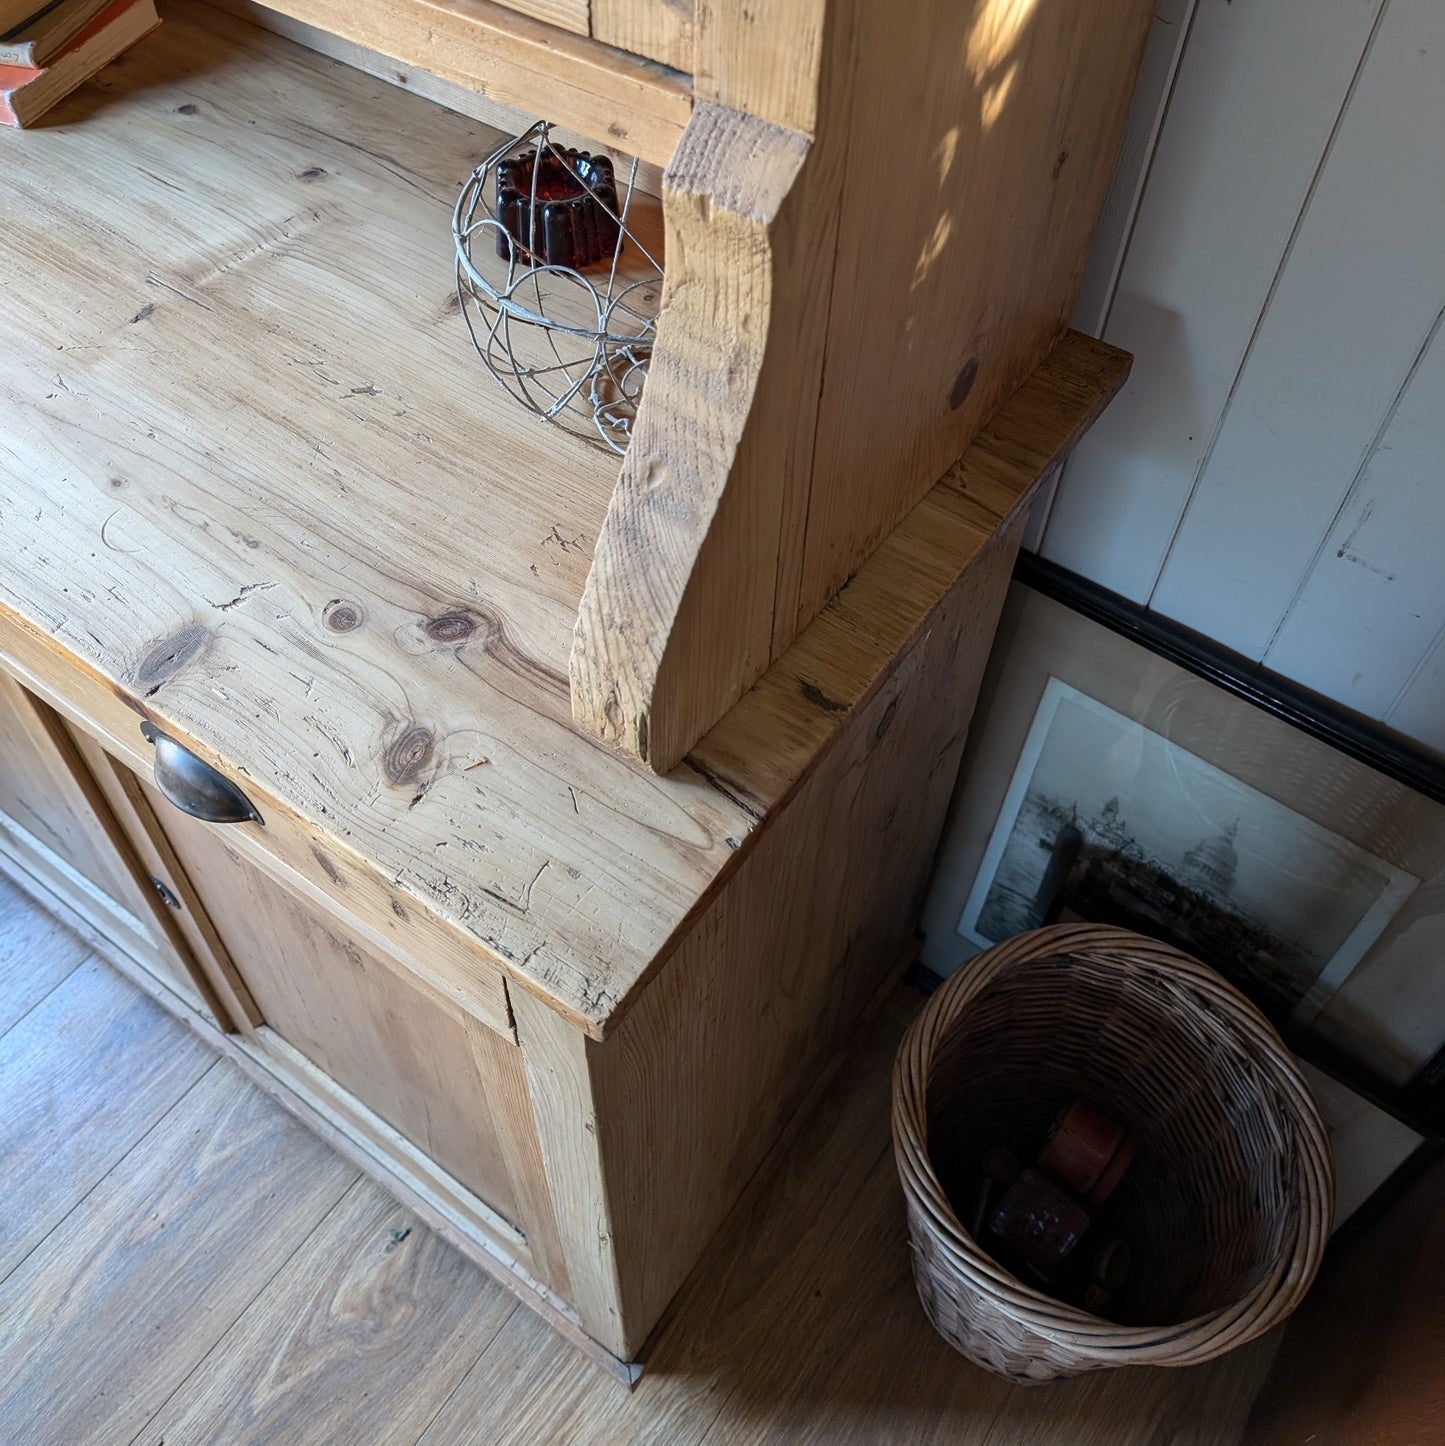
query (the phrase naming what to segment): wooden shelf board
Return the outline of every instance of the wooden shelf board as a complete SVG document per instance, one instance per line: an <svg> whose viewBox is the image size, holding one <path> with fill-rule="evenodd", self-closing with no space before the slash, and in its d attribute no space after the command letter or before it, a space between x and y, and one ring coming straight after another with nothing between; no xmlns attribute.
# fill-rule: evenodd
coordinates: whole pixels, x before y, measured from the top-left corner
<svg viewBox="0 0 1445 1446"><path fill-rule="evenodd" d="M331 0L261 0L269 9L503 102L522 107L579 133L617 144L646 161L665 167L691 114L693 100L690 76L487 0Z"/></svg>
<svg viewBox="0 0 1445 1446"><path fill-rule="evenodd" d="M0 633L96 678L243 781L265 815L301 821L325 852L412 903L595 1036L608 1031L789 794L990 533L1119 383L1120 353L1062 346L959 464L978 485L939 484L920 527L901 530L681 768L656 778L573 729L564 664L590 555L618 471L613 458L537 424L493 387L453 311L448 210L467 169L495 142L495 132L218 12L171 11L164 27L30 132L0 132L8 222L0 275ZM442 950L450 976L432 981L464 1003L473 953Z"/></svg>
<svg viewBox="0 0 1445 1446"><path fill-rule="evenodd" d="M371 75L508 134L522 133L537 119L535 97L527 97L523 103L505 104L494 95L440 77L416 64L408 64L252 0L205 0L206 4L228 12ZM643 161L638 166L637 185L653 197L661 196L662 167L655 163ZM552 131L559 143L593 151L601 144L597 139L559 125ZM609 138L605 146L618 162L617 175L626 175L633 157Z"/></svg>

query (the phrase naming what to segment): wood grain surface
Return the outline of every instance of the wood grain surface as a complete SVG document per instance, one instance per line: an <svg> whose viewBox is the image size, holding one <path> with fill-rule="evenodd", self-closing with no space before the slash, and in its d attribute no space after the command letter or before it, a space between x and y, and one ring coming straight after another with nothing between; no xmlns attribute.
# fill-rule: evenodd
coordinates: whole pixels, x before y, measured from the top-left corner
<svg viewBox="0 0 1445 1446"><path fill-rule="evenodd" d="M1445 1415L1445 1376L1440 1369L1445 1346L1445 1324L1439 1304L1445 1289L1445 1161L1438 1156L1390 1208L1369 1222L1321 1279L1295 1317L1281 1345L1275 1368L1258 1399L1243 1440L1244 1446L1308 1443L1312 1446L1433 1446Z"/></svg>
<svg viewBox="0 0 1445 1446"><path fill-rule="evenodd" d="M1036 485L1072 448L1108 404L1130 372L1128 354L1069 331L850 581L688 754L688 764L763 818L821 758L824 747L891 664L898 647L926 618L989 535L1015 518ZM768 655L774 618L768 610L728 601L746 596L748 579L765 557L780 566L778 489L749 488L734 474L721 495L709 483L716 470L706 452L715 427L668 454L687 457L690 466L638 463L626 471L597 548L571 656L574 706L620 745L660 766L703 716L699 700L730 697L739 674L718 664ZM640 532L663 561L664 587L639 567L633 540ZM626 653L633 666L620 670L613 655Z"/></svg>
<svg viewBox="0 0 1445 1446"><path fill-rule="evenodd" d="M7 675L0 672L0 736L5 740L0 752L0 812L18 824L101 891L118 901L132 902L128 890L131 880L122 874L102 832L95 827L94 816L79 797L76 779L59 756L33 699Z"/></svg>
<svg viewBox="0 0 1445 1446"><path fill-rule="evenodd" d="M911 937L947 802L959 759L1021 529L1017 522L979 555L931 618L927 635L910 640L893 672L861 709L846 738L802 784L795 799L609 1040L588 1048L627 1330L627 1356L635 1353L770 1147L838 1053Z"/></svg>
<svg viewBox="0 0 1445 1446"><path fill-rule="evenodd" d="M797 133L713 103L699 104L664 179L664 208L670 264L646 395L593 560L578 617L569 668L573 714L582 727L663 774L670 771L770 660L772 604L764 562L778 547L780 492L739 498L746 485L734 465L752 411L767 351L792 343L774 327L790 313L774 304L774 228L808 156L808 142Z"/></svg>
<svg viewBox="0 0 1445 1446"><path fill-rule="evenodd" d="M180 991L211 1020L226 1021L230 1015L208 978L197 966L186 935L178 926L175 910L163 901L153 868L141 857L139 847L117 812L102 780L86 764L81 740L55 712L5 674L0 683L17 705L8 718L0 718L5 755L23 762L43 790L42 797L53 821L67 820L56 837L70 836L98 867L71 876L70 902L90 914L96 927L165 975L170 986ZM48 842L31 844L25 864L52 884L62 884L74 857L47 857ZM24 844L13 818L0 808L0 826L12 847Z"/></svg>
<svg viewBox="0 0 1445 1446"><path fill-rule="evenodd" d="M205 0L206 4L245 19L318 52L463 115L469 116L506 135L518 135L530 127L537 117L527 103L506 104L494 96L441 77L418 66L405 64L386 54L280 12L254 0ZM586 150L604 149L615 159L617 175L626 175L635 157L608 135L604 141L557 124L551 135L561 145ZM649 196L660 196L662 166L639 160L636 184Z"/></svg>
<svg viewBox="0 0 1445 1446"><path fill-rule="evenodd" d="M591 33L595 39L656 61L683 72L694 70L697 0L590 0Z"/></svg>
<svg viewBox="0 0 1445 1446"><path fill-rule="evenodd" d="M0 865L23 892L49 910L92 949L106 958L106 947L115 947L134 957L144 959L147 969L174 981L173 958L164 955L140 920L48 848L0 813ZM192 1004L200 1005L200 997L192 994Z"/></svg>
<svg viewBox="0 0 1445 1446"><path fill-rule="evenodd" d="M918 0L904 24L889 7L859 3L852 52L857 57L823 378L798 590L778 603L780 639L805 624L960 454L994 412L1044 359L1067 325L1122 127L1153 7L1149 0L1099 0L1086 6ZM899 218L878 225L880 200L906 196Z"/></svg>
<svg viewBox="0 0 1445 1446"><path fill-rule="evenodd" d="M560 1238L559 1248L571 1289L570 1300L586 1333L623 1361L632 1359L639 1341L630 1337L623 1318L616 1246L616 1202L606 1196L600 1129L590 1077L587 1040L537 999L518 996L518 1025L540 1155Z"/></svg>
<svg viewBox="0 0 1445 1446"><path fill-rule="evenodd" d="M529 16L583 36L589 35L591 28L591 0L503 0L504 8Z"/></svg>
<svg viewBox="0 0 1445 1446"><path fill-rule="evenodd" d="M186 972L182 978L173 972L168 982L185 994L189 991L202 1000L197 981L205 989L206 1009L224 1030L247 1028L260 1023L260 1015L236 969L161 826L156 804L168 809L154 789L104 751L89 734L71 727L67 732L145 875L164 886L175 905L165 905L161 919L178 937L174 953Z"/></svg>
<svg viewBox="0 0 1445 1446"><path fill-rule="evenodd" d="M363 1440L370 1446L410 1446L427 1427L437 1407L516 1309L514 1301L374 1185L360 1180L321 1222L147 1427L141 1442L248 1443Z"/></svg>
<svg viewBox="0 0 1445 1446"><path fill-rule="evenodd" d="M511 1081L515 1090L524 1089L520 1052L511 1039L487 1030L495 1042L482 1073L465 1017L446 999L429 995L331 921L319 916L228 847L225 836L211 826L166 808L165 826L204 911L214 924L267 1025L341 1087L350 1092L506 1218L521 1225L511 1187L511 1175L492 1123L487 1095L494 1082Z"/></svg>
<svg viewBox="0 0 1445 1446"><path fill-rule="evenodd" d="M423 1437L425 1446L523 1445L540 1440L679 1446L810 1441L849 1446L976 1441L992 1446L1221 1446L1236 1439L1275 1351L1273 1337L1196 1370L1105 1371L1082 1380L1029 1392L991 1376L955 1355L929 1327L913 1292L901 1198L889 1148L887 1078L899 1035L921 1001L911 991L898 990L772 1175L735 1210L709 1259L688 1285L649 1357L647 1373L627 1398L595 1368L581 1363L523 1311L513 1316Z"/></svg>
<svg viewBox="0 0 1445 1446"><path fill-rule="evenodd" d="M577 0L524 0L506 6L486 0L375 0L363 6L338 0L267 0L270 8L468 88L487 94L601 141L614 141L651 163L667 164L692 108L688 79L658 64L587 39L585 23L575 34ZM572 11L568 30L533 18L569 22L560 11Z"/></svg>
<svg viewBox="0 0 1445 1446"><path fill-rule="evenodd" d="M97 960L91 960L75 971L6 1034L0 1056L0 1212L6 1225L0 1240L0 1280L18 1265L130 1148L212 1065L212 1056L198 1041ZM21 938L37 954L42 978L47 954L63 963L73 957L75 940L52 926L52 932L28 929Z"/></svg>
<svg viewBox="0 0 1445 1446"><path fill-rule="evenodd" d="M856 7L851 0L775 0L766 6L727 3L706 5L700 18L695 45L695 83L698 99L709 100L811 136L817 131L828 28L849 20ZM840 68L848 68L854 57L838 58ZM906 29L911 21L898 12L898 22Z"/></svg>
<svg viewBox="0 0 1445 1446"><path fill-rule="evenodd" d="M851 710L864 704L885 679L893 660L930 622L934 608L997 533L1005 532L1026 510L1034 488L1104 410L1130 373L1129 355L1077 333L1068 333L1026 384L1015 393L973 443L810 626L692 751L690 762L764 818L776 810L844 732ZM959 655L955 667L972 666L972 656ZM973 638L974 647L986 648L982 631Z"/></svg>
<svg viewBox="0 0 1445 1446"><path fill-rule="evenodd" d="M90 950L80 939L37 910L26 907L17 888L0 876L0 1034L4 1033L89 958Z"/></svg>
<svg viewBox="0 0 1445 1446"><path fill-rule="evenodd" d="M25 1440L38 1411L55 1441L132 1439L356 1178L356 1172L242 1081L232 1066L218 1062L150 1133L145 1150L128 1154L0 1285L0 1433L8 1440ZM259 1160L289 1155L284 1177L256 1167Z"/></svg>
<svg viewBox="0 0 1445 1446"><path fill-rule="evenodd" d="M937 186L880 149L895 76L910 73L904 59L850 89L845 21L830 19L822 112L832 122L814 138L713 102L700 102L664 180L672 261L645 406L597 545L569 664L574 715L582 725L660 772L672 768L817 616L984 427L1054 360L1127 99L1118 70L1143 40L1137 0L1118 0L1086 48L1058 32L1015 41L1035 77L1078 69L1067 115L1042 121L1051 104L1035 78L1006 115L954 126L940 144L948 153L941 215L922 259L893 253L918 241L909 227L877 228L864 191L932 195ZM1017 196L1008 227L979 224L972 194L987 188ZM972 336L973 355L955 356L959 329Z"/></svg>
<svg viewBox="0 0 1445 1446"><path fill-rule="evenodd" d="M4 325L0 494L8 542L0 561L0 612L41 647L59 647L256 793L269 827L320 831L403 910L440 917L465 948L491 957L589 1023L606 1016L613 970L626 977L663 943L750 826L744 813L692 771L654 781L575 735L565 681L567 650L591 550L615 481L615 461L532 420L491 385L455 316L447 217L461 177L497 140L495 133L208 9L204 25L182 11L61 113L103 109L104 121L0 136L14 219L0 267ZM76 212L72 197L97 185L93 207ZM91 299L77 311L62 299L82 285Z"/></svg>

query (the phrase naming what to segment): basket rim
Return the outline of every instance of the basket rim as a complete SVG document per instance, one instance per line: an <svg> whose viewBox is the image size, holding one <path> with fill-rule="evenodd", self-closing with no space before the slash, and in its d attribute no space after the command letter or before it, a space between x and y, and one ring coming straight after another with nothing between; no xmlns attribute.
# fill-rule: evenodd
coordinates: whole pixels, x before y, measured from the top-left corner
<svg viewBox="0 0 1445 1446"><path fill-rule="evenodd" d="M1327 1134L1306 1080L1271 1024L1251 1001L1207 966L1171 946L1115 926L1070 923L1030 931L974 956L936 990L904 1036L894 1065L892 1119L895 1157L909 1208L931 1226L930 1240L956 1274L989 1297L994 1306L1060 1347L1100 1361L1121 1364L1194 1364L1259 1336L1292 1311L1312 1283L1327 1241L1334 1196L1334 1167ZM1165 1325L1124 1326L1102 1319L1033 1288L998 1265L966 1232L940 1184L927 1151L927 1081L932 1058L941 1040L972 1001L997 978L1031 961L1070 955L1147 971L1192 1004L1207 1003L1225 1019L1237 1045L1272 1077L1296 1122L1298 1136L1295 1227L1272 1270L1237 1300L1191 1318Z"/></svg>

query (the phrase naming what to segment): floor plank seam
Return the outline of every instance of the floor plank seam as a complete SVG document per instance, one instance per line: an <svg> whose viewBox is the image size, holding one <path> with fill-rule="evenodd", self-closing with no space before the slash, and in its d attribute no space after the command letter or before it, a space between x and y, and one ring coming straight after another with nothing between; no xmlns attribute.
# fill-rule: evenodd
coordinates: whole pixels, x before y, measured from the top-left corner
<svg viewBox="0 0 1445 1446"><path fill-rule="evenodd" d="M206 1367L229 1340L247 1314L315 1234L346 1201L366 1178L358 1169L350 1182L308 1231L299 1238L293 1248L266 1279L262 1281L255 1292L237 1311L215 1343L165 1397L131 1440L128 1446L140 1446L142 1439L171 1403ZM244 1081L248 1088L256 1088L248 1081ZM225 1062L218 1055L217 1064Z"/></svg>
<svg viewBox="0 0 1445 1446"><path fill-rule="evenodd" d="M69 1222L94 1194L150 1137L188 1098L193 1091L202 1084L222 1061L218 1055L212 1062L135 1141L73 1204L41 1237L0 1276L0 1293L7 1283L29 1258ZM135 988L128 980L123 982L130 988Z"/></svg>
<svg viewBox="0 0 1445 1446"><path fill-rule="evenodd" d="M25 1021L34 1011L46 1002L55 991L71 979L75 973L93 961L105 962L93 948L75 967L55 982L0 1033L0 1054L3 1054L4 1044L9 1034ZM47 912L46 917L68 933L70 932L66 926Z"/></svg>
<svg viewBox="0 0 1445 1446"><path fill-rule="evenodd" d="M455 1386L448 1392L413 1443L413 1446L423 1446L426 1437L451 1402L462 1389L474 1371L480 1369L487 1355L492 1351L503 1332L518 1310L526 1308L514 1299L512 1307L485 1344L480 1348L477 1356L467 1370L461 1374Z"/></svg>

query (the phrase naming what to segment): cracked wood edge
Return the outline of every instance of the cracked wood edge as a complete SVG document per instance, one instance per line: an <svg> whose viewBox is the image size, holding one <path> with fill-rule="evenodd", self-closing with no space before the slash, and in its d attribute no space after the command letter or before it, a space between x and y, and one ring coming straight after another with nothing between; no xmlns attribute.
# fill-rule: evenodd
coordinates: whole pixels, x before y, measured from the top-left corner
<svg viewBox="0 0 1445 1446"><path fill-rule="evenodd" d="M576 626L570 664L573 716L578 725L659 772L667 772L769 660L772 590L742 585L776 550L781 500L779 489L766 487L769 468L736 466L766 355L797 342L776 324L791 317L779 301L774 229L807 160L810 142L799 133L711 103L699 103L663 181L669 265L647 393L594 556ZM741 618L718 611L763 608L768 616Z"/></svg>

